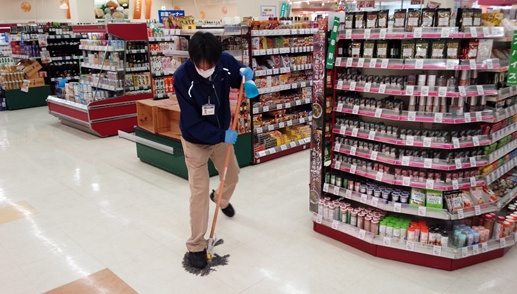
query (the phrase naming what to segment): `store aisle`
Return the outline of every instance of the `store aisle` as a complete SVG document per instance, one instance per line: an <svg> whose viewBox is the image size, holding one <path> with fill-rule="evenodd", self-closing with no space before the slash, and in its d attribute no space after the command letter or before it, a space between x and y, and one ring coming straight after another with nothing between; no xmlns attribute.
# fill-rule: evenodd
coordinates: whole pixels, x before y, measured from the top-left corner
<svg viewBox="0 0 517 294"><path fill-rule="evenodd" d="M479 292L514 293L517 286L516 275L517 249L513 249L503 258L453 272L447 272L376 258L314 232L308 207L309 160L307 151L256 166L244 168L233 202L237 215L232 219L221 216L217 229L219 237L225 239L226 244L216 249L219 254L231 253L230 264L205 277L192 276L182 269L181 260L186 250L184 243L189 233L188 214L188 183L182 179L140 162L136 156L134 144L115 137L102 139L62 125L42 108L0 113L0 294L59 293L269 293L475 293ZM216 186L216 179L212 179L212 187Z"/></svg>

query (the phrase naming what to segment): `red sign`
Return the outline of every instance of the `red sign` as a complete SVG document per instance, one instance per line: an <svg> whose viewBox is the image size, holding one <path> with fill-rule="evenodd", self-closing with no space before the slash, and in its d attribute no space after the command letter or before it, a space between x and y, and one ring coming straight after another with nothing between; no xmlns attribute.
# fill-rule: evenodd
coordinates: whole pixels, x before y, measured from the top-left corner
<svg viewBox="0 0 517 294"><path fill-rule="evenodd" d="M424 4L424 0L411 0L411 5L422 5Z"/></svg>
<svg viewBox="0 0 517 294"><path fill-rule="evenodd" d="M478 5L487 5L491 6L498 5L510 5L517 4L517 0L478 0Z"/></svg>
<svg viewBox="0 0 517 294"><path fill-rule="evenodd" d="M375 7L375 1L358 1L357 4L357 8L370 8Z"/></svg>

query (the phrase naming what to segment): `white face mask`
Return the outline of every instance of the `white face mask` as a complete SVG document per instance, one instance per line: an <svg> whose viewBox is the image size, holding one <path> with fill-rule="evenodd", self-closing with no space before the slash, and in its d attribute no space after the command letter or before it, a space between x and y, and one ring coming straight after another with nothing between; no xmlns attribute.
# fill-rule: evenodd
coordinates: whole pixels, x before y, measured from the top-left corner
<svg viewBox="0 0 517 294"><path fill-rule="evenodd" d="M215 69L215 67L208 70L203 70L196 67L195 67L198 74L204 78L208 78L214 73Z"/></svg>

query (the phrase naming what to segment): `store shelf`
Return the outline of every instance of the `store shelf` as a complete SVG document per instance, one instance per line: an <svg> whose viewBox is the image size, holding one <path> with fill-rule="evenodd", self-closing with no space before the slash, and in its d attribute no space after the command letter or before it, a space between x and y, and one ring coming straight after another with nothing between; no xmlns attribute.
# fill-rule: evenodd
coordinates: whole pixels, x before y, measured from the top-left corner
<svg viewBox="0 0 517 294"><path fill-rule="evenodd" d="M65 79L69 81L74 80L79 80L80 78L80 76L73 76L71 77L64 77L61 79ZM51 82L54 82L60 78L51 78Z"/></svg>
<svg viewBox="0 0 517 294"><path fill-rule="evenodd" d="M323 219L321 215L316 214L318 213L313 213L313 222L320 224L341 232L358 239L365 242L372 244L374 243L374 234L370 232L367 232L356 227L348 224L343 223L338 220L328 219Z"/></svg>
<svg viewBox="0 0 517 294"><path fill-rule="evenodd" d="M392 95L403 96L413 96L452 97L479 96L494 95L498 93L494 85L484 85L468 86L464 87L465 92L451 92L447 91L447 87L414 86L407 86L414 90L404 90L393 88L388 88L385 84L378 86L373 86L369 83L362 85L353 82L348 85L342 85L342 82L338 82L335 88L337 90L343 90L367 93L375 93ZM443 91L439 88L444 88Z"/></svg>
<svg viewBox="0 0 517 294"><path fill-rule="evenodd" d="M282 74L291 72L291 67L281 67L281 68L262 70L255 70L254 73L255 77L267 76L272 75ZM312 65L311 63L311 67L312 69Z"/></svg>
<svg viewBox="0 0 517 294"><path fill-rule="evenodd" d="M176 57L189 58L189 53L188 51L170 50L168 51L163 51L163 55L168 56Z"/></svg>
<svg viewBox="0 0 517 294"><path fill-rule="evenodd" d="M516 167L517 163L517 158L514 158L509 161L486 176L486 184L489 185L506 173Z"/></svg>
<svg viewBox="0 0 517 294"><path fill-rule="evenodd" d="M81 50L93 51L106 52L120 52L126 50L123 48L114 48L111 46L96 46L84 45L80 45L79 48Z"/></svg>
<svg viewBox="0 0 517 294"><path fill-rule="evenodd" d="M92 83L92 87L106 90L111 91L122 91L125 89L121 88L116 88L115 86L111 86L106 84L100 84Z"/></svg>
<svg viewBox="0 0 517 294"><path fill-rule="evenodd" d="M448 163L444 160L435 160L431 158L428 158L424 160L413 160L409 155L403 159L397 158L397 159L387 156L380 152L369 150L359 150L355 147L346 145L340 145L338 150L335 145L333 151L344 154L388 164L402 166L414 167L437 170L446 171L459 170L474 167L480 167L488 164L488 158L481 156L473 157L466 160L459 160L457 165ZM471 164L475 162L475 166Z"/></svg>
<svg viewBox="0 0 517 294"><path fill-rule="evenodd" d="M264 132L272 131L295 125L302 124L313 121L312 120L312 116L310 116L306 118L301 118L284 122L282 122L264 127L255 128L254 131L255 134L266 133Z"/></svg>
<svg viewBox="0 0 517 294"><path fill-rule="evenodd" d="M33 60L42 59L39 57L31 57L28 55L11 54L11 55L7 56L14 59L22 59Z"/></svg>
<svg viewBox="0 0 517 294"><path fill-rule="evenodd" d="M378 134L375 132L371 135L369 131L361 130L356 130L344 127L340 128L334 128L332 133L338 134L370 140L395 145L399 145L420 147L440 149L457 149L470 147L490 145L491 143L487 136L475 136L477 140L473 138L458 140L456 144L454 143L448 143L434 142L430 140L401 140L392 136L382 135L384 134Z"/></svg>
<svg viewBox="0 0 517 294"><path fill-rule="evenodd" d="M175 74L176 69L172 69L169 71L170 70L164 71L153 71L152 73L153 77L167 76L171 76Z"/></svg>
<svg viewBox="0 0 517 294"><path fill-rule="evenodd" d="M488 59L480 62L475 60L443 59L400 59L378 58L351 58L353 57L346 58L338 57L336 60L335 65L339 67L373 68L380 69L412 69L435 70L492 70L501 68L499 59Z"/></svg>
<svg viewBox="0 0 517 294"><path fill-rule="evenodd" d="M310 35L318 32L318 28L308 28L304 29L286 29L264 30L251 30L251 36L273 36L294 35Z"/></svg>
<svg viewBox="0 0 517 294"><path fill-rule="evenodd" d="M513 150L517 149L517 140L514 140L509 143L505 145L488 155L488 163L486 164L490 164L496 161L506 155Z"/></svg>
<svg viewBox="0 0 517 294"><path fill-rule="evenodd" d="M126 68L126 72L134 72L149 71L149 66L143 66L145 67L140 67Z"/></svg>
<svg viewBox="0 0 517 294"><path fill-rule="evenodd" d="M132 50L126 50L126 53L129 54L145 54L149 51L146 49L134 49Z"/></svg>
<svg viewBox="0 0 517 294"><path fill-rule="evenodd" d="M79 38L84 39L88 38L88 35L84 34L64 34L60 35L48 35L48 37L46 37L50 40L59 39L77 39Z"/></svg>
<svg viewBox="0 0 517 294"><path fill-rule="evenodd" d="M371 29L349 29L342 31L340 31L337 37L338 40L345 39L406 39L437 38L493 38L504 37L504 29L501 27L476 27L475 37L471 32L459 32L457 27L433 27L427 28L423 28L418 28L417 31L411 32L405 32L404 29L394 29L396 28L384 29L379 28Z"/></svg>
<svg viewBox="0 0 517 294"><path fill-rule="evenodd" d="M286 103L270 105L268 106L258 107L254 107L252 111L253 111L253 114L257 114L272 111L291 108L297 106L304 105L312 103L312 99L306 98L308 99L302 99Z"/></svg>
<svg viewBox="0 0 517 294"><path fill-rule="evenodd" d="M126 69L122 68L117 68L113 66L98 65L94 64L81 63L81 67L89 68L94 69L108 71L123 71Z"/></svg>
<svg viewBox="0 0 517 294"><path fill-rule="evenodd" d="M265 88L259 88L258 90L260 95L261 94L272 93L282 91L300 88L307 87L312 87L313 83L313 81L311 80L306 82L301 82L283 85Z"/></svg>
<svg viewBox="0 0 517 294"><path fill-rule="evenodd" d="M493 122L495 123L501 121L517 114L517 104L513 105L503 109L497 109L492 111L493 113L494 118Z"/></svg>
<svg viewBox="0 0 517 294"><path fill-rule="evenodd" d="M492 143L496 142L509 135L517 131L517 121L512 124L504 128L489 135L490 138Z"/></svg>
<svg viewBox="0 0 517 294"><path fill-rule="evenodd" d="M496 91L498 92L491 96L486 98L487 100L488 101L495 102L503 100L511 97L517 95L517 86L511 86L503 88L502 88Z"/></svg>
<svg viewBox="0 0 517 294"><path fill-rule="evenodd" d="M81 56L61 56L59 57L51 57L51 62L54 61L65 61L74 60L78 60L84 58Z"/></svg>
<svg viewBox="0 0 517 294"><path fill-rule="evenodd" d="M476 212L476 206L469 207L461 209L463 216L463 217L458 216L461 214L457 210L451 213L451 220L456 220L473 217L477 215L480 215L488 213L497 212L499 211L497 207L497 203L493 202L494 203L488 203L479 205L479 209L477 213Z"/></svg>
<svg viewBox="0 0 517 294"><path fill-rule="evenodd" d="M297 152L303 150L307 149L310 145L310 138L306 138L300 140L291 142L291 143L267 149L263 151L259 151L255 153L255 156L254 160L256 164L261 163L277 158Z"/></svg>
<svg viewBox="0 0 517 294"><path fill-rule="evenodd" d="M481 112L471 112L465 113L462 117L451 113L441 113L409 111L397 111L379 108L363 107L356 105L346 105L340 102L334 109L335 112L354 114L397 121L420 122L454 124L459 124L479 122L491 122L495 119L490 110Z"/></svg>
<svg viewBox="0 0 517 294"><path fill-rule="evenodd" d="M126 90L130 91L143 90L148 90L152 88L152 86L148 85L146 86L135 86L137 87L132 86L128 87L126 85Z"/></svg>
<svg viewBox="0 0 517 294"><path fill-rule="evenodd" d="M265 49L253 49L252 51L252 55L255 56L275 55L282 54L298 53L313 52L314 48L313 46L305 46L301 47L285 47L281 48Z"/></svg>

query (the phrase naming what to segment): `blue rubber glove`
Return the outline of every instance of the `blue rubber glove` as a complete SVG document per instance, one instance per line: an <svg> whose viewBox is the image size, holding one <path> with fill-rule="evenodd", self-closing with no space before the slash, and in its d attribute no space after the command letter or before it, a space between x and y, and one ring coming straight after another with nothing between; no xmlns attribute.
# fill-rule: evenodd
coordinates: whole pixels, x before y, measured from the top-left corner
<svg viewBox="0 0 517 294"><path fill-rule="evenodd" d="M235 131L228 129L225 133L225 140L224 138L225 143L232 144L232 145L236 143L238 135L239 134Z"/></svg>
<svg viewBox="0 0 517 294"><path fill-rule="evenodd" d="M246 81L252 80L254 77L253 72L250 67L245 67L247 68L241 68L240 71L241 76L244 76Z"/></svg>

